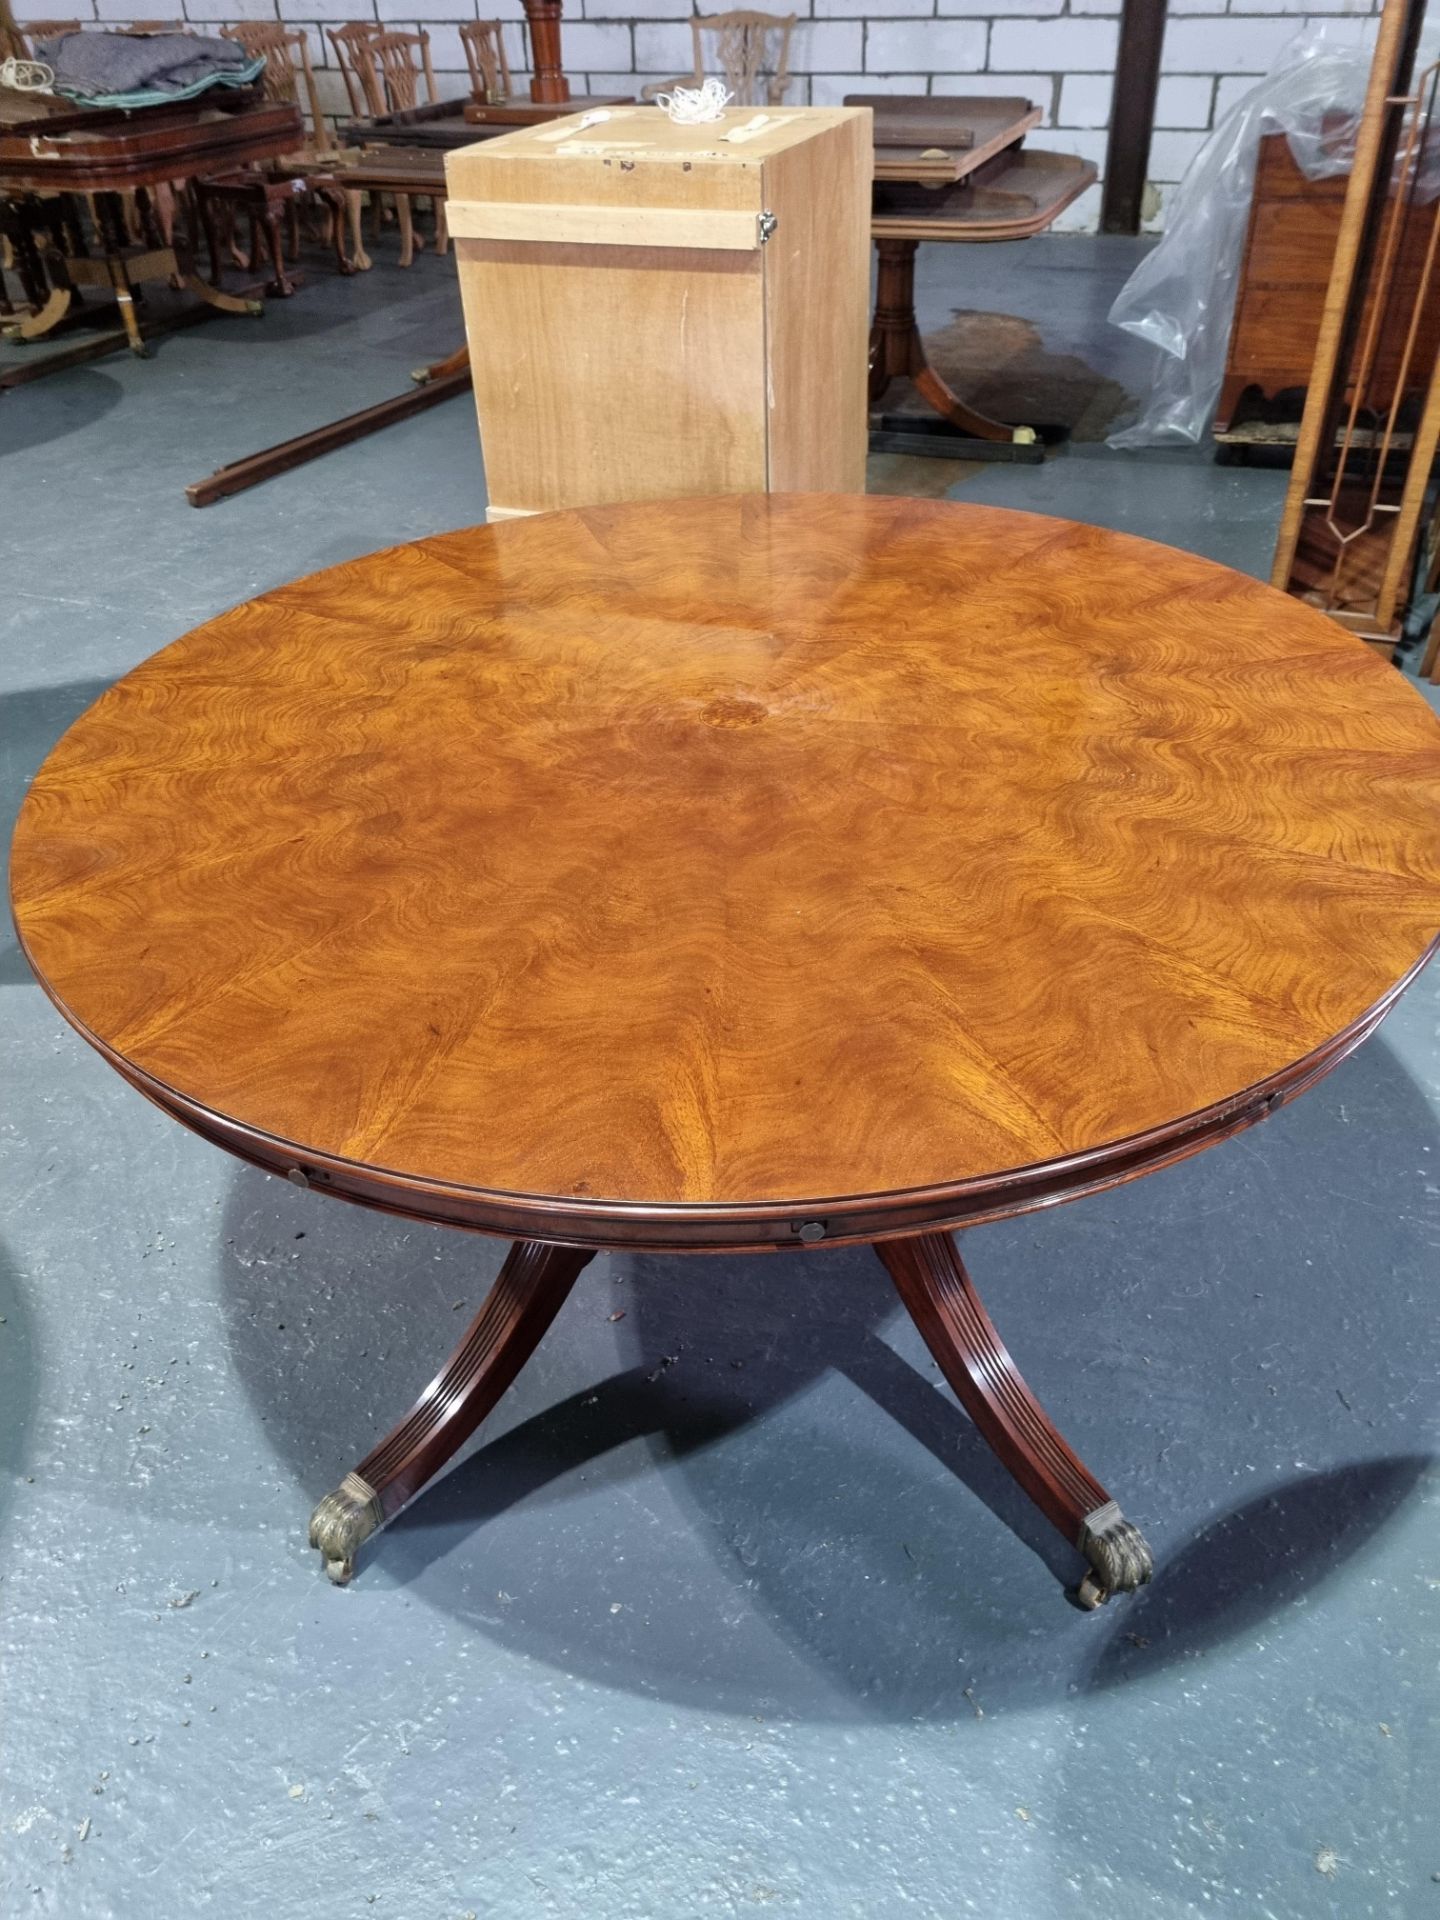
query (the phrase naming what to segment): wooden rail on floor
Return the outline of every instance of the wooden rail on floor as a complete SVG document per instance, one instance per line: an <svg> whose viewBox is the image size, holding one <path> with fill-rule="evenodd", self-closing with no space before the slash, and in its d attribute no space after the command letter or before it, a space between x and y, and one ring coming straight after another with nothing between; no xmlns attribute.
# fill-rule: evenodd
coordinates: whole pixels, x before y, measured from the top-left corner
<svg viewBox="0 0 1440 1920"><path fill-rule="evenodd" d="M415 374L416 388L262 450L219 469L206 478L186 487L186 497L192 506L204 507L437 405L472 386L468 350L463 348Z"/></svg>

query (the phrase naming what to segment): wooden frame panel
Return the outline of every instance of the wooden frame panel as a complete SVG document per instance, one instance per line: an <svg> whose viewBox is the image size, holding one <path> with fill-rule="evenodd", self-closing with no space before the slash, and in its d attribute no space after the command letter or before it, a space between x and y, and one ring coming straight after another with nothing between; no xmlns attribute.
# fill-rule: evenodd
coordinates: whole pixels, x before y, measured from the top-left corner
<svg viewBox="0 0 1440 1920"><path fill-rule="evenodd" d="M652 498L763 489L765 468L762 253L758 250L653 249L589 244L553 245L466 239L456 242L468 313L482 314L504 339L524 343L522 363L477 349L472 355L477 411L484 428L488 489L496 508L543 511L582 501L598 504L633 497L635 471L643 467ZM676 344L673 356L655 357L651 343L662 336Z"/></svg>

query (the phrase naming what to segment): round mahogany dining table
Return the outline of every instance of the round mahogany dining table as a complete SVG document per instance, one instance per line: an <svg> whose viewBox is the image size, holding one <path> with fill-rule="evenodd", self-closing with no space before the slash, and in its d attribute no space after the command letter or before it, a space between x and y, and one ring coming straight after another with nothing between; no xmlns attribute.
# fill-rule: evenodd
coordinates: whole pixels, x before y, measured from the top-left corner
<svg viewBox="0 0 1440 1920"><path fill-rule="evenodd" d="M1154 1170L1256 1123L1325 1074L1369 1035L1433 951L1440 922L1440 722L1389 663L1320 614L1226 567L1135 538L1034 514L899 498L767 495L646 503L564 512L420 540L285 584L196 628L121 679L63 736L34 781L15 830L12 897L29 963L65 1018L138 1090L215 1145L320 1194L514 1240L493 1289L456 1350L399 1425L317 1507L310 1534L332 1576L453 1454L513 1380L596 1250L775 1251L800 1260L834 1244L872 1242L945 1376L1000 1460L1089 1565L1075 1595L1088 1606L1151 1577L1146 1541L1041 1409L994 1328L961 1261L952 1230L1074 1198Z"/></svg>

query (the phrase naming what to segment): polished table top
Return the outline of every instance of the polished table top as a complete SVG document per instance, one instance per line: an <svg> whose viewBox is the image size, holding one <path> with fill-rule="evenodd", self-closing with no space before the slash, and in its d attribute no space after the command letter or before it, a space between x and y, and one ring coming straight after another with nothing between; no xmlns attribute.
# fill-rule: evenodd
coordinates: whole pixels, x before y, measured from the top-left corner
<svg viewBox="0 0 1440 1920"><path fill-rule="evenodd" d="M299 144L304 134L303 121L295 104L264 99L257 89L223 90L185 102L138 109L80 109L57 113L51 105L22 120L0 120L0 190L105 192L155 185L174 178L223 172L242 164L273 157Z"/></svg>
<svg viewBox="0 0 1440 1920"><path fill-rule="evenodd" d="M213 1139L313 1186L495 1229L586 1241L783 1244L814 1213L831 1239L997 1214L1123 1177L1256 1118L1364 1037L1440 929L1440 723L1393 669L1320 615L1214 563L1120 534L1030 514L899 498L771 496L621 506L537 517L415 542L286 585L201 626L120 680L64 737L36 779L17 826L12 889L30 961L65 1015L146 1092Z"/></svg>

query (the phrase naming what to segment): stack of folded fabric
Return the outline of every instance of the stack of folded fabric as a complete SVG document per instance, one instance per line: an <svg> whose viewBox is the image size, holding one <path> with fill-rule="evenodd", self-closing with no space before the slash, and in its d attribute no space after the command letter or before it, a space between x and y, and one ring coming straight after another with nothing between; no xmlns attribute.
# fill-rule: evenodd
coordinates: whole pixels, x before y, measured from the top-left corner
<svg viewBox="0 0 1440 1920"><path fill-rule="evenodd" d="M131 34L87 31L62 34L42 42L35 51L54 72L53 91L86 106L128 108L184 101L216 87L237 87L252 83L264 71L264 56L253 57L236 41L181 33Z"/></svg>

